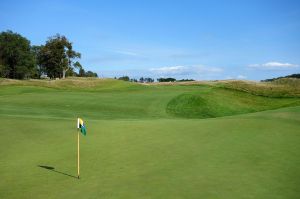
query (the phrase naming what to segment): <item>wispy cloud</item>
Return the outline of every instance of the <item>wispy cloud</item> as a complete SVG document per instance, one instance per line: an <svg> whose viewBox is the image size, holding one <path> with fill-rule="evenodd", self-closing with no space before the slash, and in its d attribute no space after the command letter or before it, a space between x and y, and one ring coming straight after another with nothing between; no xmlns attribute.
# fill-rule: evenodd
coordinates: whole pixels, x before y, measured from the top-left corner
<svg viewBox="0 0 300 199"><path fill-rule="evenodd" d="M213 67L203 66L202 65L198 66L184 66L178 65L180 66L172 66L153 68L149 69L149 71L158 75L193 75L219 73L223 71L223 69L217 67Z"/></svg>
<svg viewBox="0 0 300 199"><path fill-rule="evenodd" d="M227 76L223 79L228 80L235 79L231 76Z"/></svg>
<svg viewBox="0 0 300 199"><path fill-rule="evenodd" d="M126 50L114 50L113 52L118 54L132 56L138 56L139 54L135 52Z"/></svg>
<svg viewBox="0 0 300 199"><path fill-rule="evenodd" d="M248 78L244 75L239 75L238 74L237 79L246 79Z"/></svg>
<svg viewBox="0 0 300 199"><path fill-rule="evenodd" d="M152 72L157 73L161 73L163 74L168 73L166 74L175 73L182 73L185 69L186 71L186 67L184 66L171 66L167 67L163 67L155 68L148 69Z"/></svg>
<svg viewBox="0 0 300 199"><path fill-rule="evenodd" d="M223 74L223 69L218 67L200 66L188 66L179 65L175 66L155 67L152 68L146 69L134 69L122 70L100 71L99 73L103 74L104 77L110 77L127 75L132 78L147 77L157 78L162 77L172 77L178 79L186 79L205 80L220 79Z"/></svg>
<svg viewBox="0 0 300 199"><path fill-rule="evenodd" d="M273 61L269 62L261 64L250 64L249 66L250 68L265 69L270 70L283 69L287 69L299 67L297 64L285 63Z"/></svg>

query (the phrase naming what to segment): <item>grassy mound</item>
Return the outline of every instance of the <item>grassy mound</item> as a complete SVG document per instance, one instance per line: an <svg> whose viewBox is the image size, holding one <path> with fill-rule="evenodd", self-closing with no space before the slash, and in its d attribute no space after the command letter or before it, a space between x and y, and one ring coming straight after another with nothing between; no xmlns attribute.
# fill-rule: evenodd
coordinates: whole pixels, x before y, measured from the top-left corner
<svg viewBox="0 0 300 199"><path fill-rule="evenodd" d="M169 114L180 117L193 118L207 118L225 116L245 113L256 112L266 110L273 109L290 106L295 106L300 105L300 99L280 98L282 99L276 98L264 97L250 94L246 92L242 92L234 90L223 89L217 88L211 88L209 92L201 92L185 94L182 94L172 99L168 104L166 109Z"/></svg>
<svg viewBox="0 0 300 199"><path fill-rule="evenodd" d="M122 89L139 86L138 84L134 84L129 82L114 80L115 79L110 79L88 78L79 78L73 77L75 78L70 78L54 80L39 80L35 79L27 80L22 80L4 79L0 79L0 86L28 86L50 88L59 89L82 90L82 89L90 91L105 90L118 89Z"/></svg>
<svg viewBox="0 0 300 199"><path fill-rule="evenodd" d="M220 83L206 83L186 85L179 84L169 85L144 85L110 79L76 78L70 78L63 80L30 80L26 81L6 80L2 80L0 87L0 101L2 105L0 109L0 114L18 115L30 117L38 115L40 117L59 117L63 118L76 117L76 115L81 115L86 118L95 119L118 119L122 118L126 119L147 118L171 118L175 117L188 118L209 118L261 111L266 110L299 105L300 98L283 97L286 95L283 95L279 98L260 96L245 92L240 90L249 87L250 83L246 82L231 82L221 83L227 87L220 86ZM233 87L228 89L228 84Z"/></svg>
<svg viewBox="0 0 300 199"><path fill-rule="evenodd" d="M187 94L182 94L172 99L168 104L166 109L168 113L177 116L181 117L194 118L206 118L215 117L213 109L209 109L209 103L207 99L203 98L199 95Z"/></svg>

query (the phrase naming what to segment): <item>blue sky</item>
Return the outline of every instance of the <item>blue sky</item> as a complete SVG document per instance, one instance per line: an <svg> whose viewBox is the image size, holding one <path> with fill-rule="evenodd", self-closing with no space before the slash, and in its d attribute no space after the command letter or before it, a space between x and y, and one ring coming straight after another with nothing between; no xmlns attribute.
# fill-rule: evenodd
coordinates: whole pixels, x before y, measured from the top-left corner
<svg viewBox="0 0 300 199"><path fill-rule="evenodd" d="M0 31L12 30L21 34L26 37L35 45L43 44L49 36L59 33L68 37L74 44L74 49L82 53L81 63L86 69L96 71L100 77L110 77L126 75L137 78L141 76L158 77L192 78L200 80L227 79L231 78L240 79L258 80L300 72L300 1L280 0L216 1L217 0L197 1L186 0L176 1L153 0L149 1L113 1L55 1L27 1L1 0Z"/></svg>

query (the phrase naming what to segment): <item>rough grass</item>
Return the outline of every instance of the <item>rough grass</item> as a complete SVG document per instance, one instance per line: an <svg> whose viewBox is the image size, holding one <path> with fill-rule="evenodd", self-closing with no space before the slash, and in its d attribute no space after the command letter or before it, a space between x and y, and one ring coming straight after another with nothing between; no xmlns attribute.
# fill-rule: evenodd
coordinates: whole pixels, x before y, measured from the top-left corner
<svg viewBox="0 0 300 199"><path fill-rule="evenodd" d="M281 98L286 97L300 97L300 79L287 78L283 78L283 79L276 80L272 82L262 82L240 81L225 81L217 83L218 88L219 87L246 92L254 95L258 95L268 97L277 97Z"/></svg>
<svg viewBox="0 0 300 199"><path fill-rule="evenodd" d="M127 88L133 86L137 87L139 85L128 82L118 81L113 79L109 79L89 78L70 78L55 80L46 80L48 79L42 80L33 79L29 80L20 80L6 79L0 78L0 86L29 86L42 87L60 89L70 89L74 90L75 89L96 90L122 89Z"/></svg>

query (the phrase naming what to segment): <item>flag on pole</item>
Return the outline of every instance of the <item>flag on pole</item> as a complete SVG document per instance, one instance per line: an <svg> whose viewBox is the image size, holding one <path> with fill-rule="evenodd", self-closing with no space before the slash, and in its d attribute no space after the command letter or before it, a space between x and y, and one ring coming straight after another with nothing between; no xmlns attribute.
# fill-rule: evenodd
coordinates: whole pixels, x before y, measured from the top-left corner
<svg viewBox="0 0 300 199"><path fill-rule="evenodd" d="M80 147L80 143L79 128L81 132L85 137L86 135L86 128L84 123L82 119L80 118L78 118L77 123L77 137L78 143L77 147L78 153L77 151L78 156L77 167L78 171L77 169L78 175L78 180L80 177L80 150L79 145Z"/></svg>
<svg viewBox="0 0 300 199"><path fill-rule="evenodd" d="M78 118L77 126L78 130L79 128L81 132L85 137L86 135L86 128L84 123L82 119L80 118Z"/></svg>

